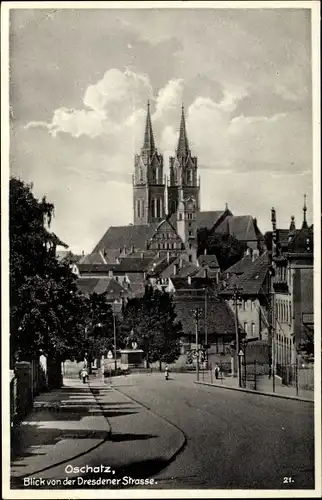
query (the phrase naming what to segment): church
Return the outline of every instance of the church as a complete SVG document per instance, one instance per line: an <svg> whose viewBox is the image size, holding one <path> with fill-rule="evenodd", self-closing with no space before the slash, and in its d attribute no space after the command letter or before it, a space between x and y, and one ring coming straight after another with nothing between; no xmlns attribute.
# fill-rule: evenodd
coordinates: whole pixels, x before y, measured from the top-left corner
<svg viewBox="0 0 322 500"><path fill-rule="evenodd" d="M184 261L197 264L197 230L205 227L215 232L234 235L238 240L245 242L249 248L258 249L264 237L258 229L256 219L249 215L234 216L226 204L225 210L201 211L200 196L200 177L198 171L198 157L193 155L190 149L186 127L184 108L182 105L178 144L174 154L169 159L169 177L164 176L164 158L156 146L151 119L150 106L148 102L143 145L139 154L135 154L133 180L133 224L126 226L113 226L108 229L91 253L83 259L82 264L118 263L119 257L163 257L167 254L171 258L181 257Z"/></svg>

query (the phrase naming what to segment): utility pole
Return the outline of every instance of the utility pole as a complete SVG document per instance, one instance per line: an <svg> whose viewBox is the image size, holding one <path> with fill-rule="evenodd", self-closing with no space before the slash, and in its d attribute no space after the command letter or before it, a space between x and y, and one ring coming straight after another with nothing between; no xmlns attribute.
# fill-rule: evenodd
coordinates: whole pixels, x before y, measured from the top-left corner
<svg viewBox="0 0 322 500"><path fill-rule="evenodd" d="M234 299L235 319L235 324L236 346L236 352L237 374L239 386L240 387L242 386L241 381L241 362L239 352L240 352L240 348L239 329L237 300L238 298L238 292L242 290L244 288L240 287L238 287L235 283L234 287L234 291L233 295Z"/></svg>
<svg viewBox="0 0 322 500"><path fill-rule="evenodd" d="M114 366L115 374L116 376L117 366L117 361L116 354L117 356L116 349L117 349L116 344L116 325L115 308L115 303L114 301L112 310L113 312L113 325L114 349Z"/></svg>
<svg viewBox="0 0 322 500"><path fill-rule="evenodd" d="M201 310L200 308L196 308L194 312L195 322L195 332L196 352L196 371L197 381L199 381L199 319L201 314Z"/></svg>

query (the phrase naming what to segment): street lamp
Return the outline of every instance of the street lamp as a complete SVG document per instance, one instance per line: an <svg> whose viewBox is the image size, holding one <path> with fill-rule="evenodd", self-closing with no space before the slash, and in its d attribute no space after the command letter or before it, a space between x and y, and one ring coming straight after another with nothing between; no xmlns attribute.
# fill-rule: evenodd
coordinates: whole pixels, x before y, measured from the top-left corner
<svg viewBox="0 0 322 500"><path fill-rule="evenodd" d="M241 387L242 386L241 381L241 361L239 353L240 351L239 327L238 316L238 310L237 306L238 292L242 291L244 287L238 287L235 283L233 291L234 302L235 314L235 325L236 345L236 349L237 375L239 383L239 387Z"/></svg>
<svg viewBox="0 0 322 500"><path fill-rule="evenodd" d="M199 319L201 315L202 312L200 308L196 308L194 311L195 325L195 332L196 340L195 338L196 346L196 369L197 381L199 381L199 330Z"/></svg>

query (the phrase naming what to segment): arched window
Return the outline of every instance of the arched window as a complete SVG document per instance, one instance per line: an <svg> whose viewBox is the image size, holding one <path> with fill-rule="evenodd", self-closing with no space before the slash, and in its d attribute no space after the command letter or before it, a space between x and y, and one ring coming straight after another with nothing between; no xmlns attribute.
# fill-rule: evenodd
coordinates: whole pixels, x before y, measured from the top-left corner
<svg viewBox="0 0 322 500"><path fill-rule="evenodd" d="M141 207L140 200L137 200L137 217L140 218L141 216Z"/></svg>
<svg viewBox="0 0 322 500"><path fill-rule="evenodd" d="M143 182L143 172L142 167L139 167L139 182Z"/></svg>
<svg viewBox="0 0 322 500"><path fill-rule="evenodd" d="M190 185L192 184L192 174L191 170L187 170L187 184Z"/></svg>

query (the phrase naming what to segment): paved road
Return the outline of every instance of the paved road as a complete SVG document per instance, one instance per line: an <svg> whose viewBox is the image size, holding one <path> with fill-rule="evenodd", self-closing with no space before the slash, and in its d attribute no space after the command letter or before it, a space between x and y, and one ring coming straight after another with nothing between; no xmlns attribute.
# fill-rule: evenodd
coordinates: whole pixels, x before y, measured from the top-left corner
<svg viewBox="0 0 322 500"><path fill-rule="evenodd" d="M155 476L160 489L176 488L289 489L314 489L314 431L313 404L195 385L190 375L180 374L171 374L172 380L165 381L161 374L135 375L114 379L113 386L118 390L145 405L177 426L183 431L187 439L187 444L173 462Z"/></svg>

